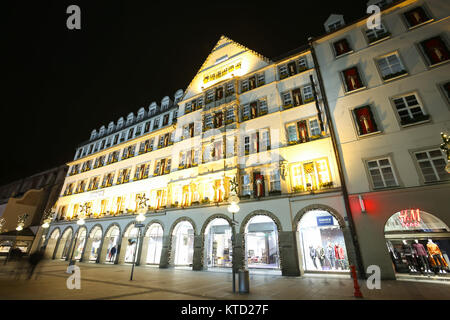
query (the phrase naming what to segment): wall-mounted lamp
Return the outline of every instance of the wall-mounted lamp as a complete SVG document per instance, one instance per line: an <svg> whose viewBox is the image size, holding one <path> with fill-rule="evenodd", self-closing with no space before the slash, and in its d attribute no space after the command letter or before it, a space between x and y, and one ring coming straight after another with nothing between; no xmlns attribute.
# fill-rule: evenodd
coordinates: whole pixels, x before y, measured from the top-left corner
<svg viewBox="0 0 450 320"><path fill-rule="evenodd" d="M362 195L360 195L358 196L361 209L362 214L363 213L366 213L366 210L364 202Z"/></svg>

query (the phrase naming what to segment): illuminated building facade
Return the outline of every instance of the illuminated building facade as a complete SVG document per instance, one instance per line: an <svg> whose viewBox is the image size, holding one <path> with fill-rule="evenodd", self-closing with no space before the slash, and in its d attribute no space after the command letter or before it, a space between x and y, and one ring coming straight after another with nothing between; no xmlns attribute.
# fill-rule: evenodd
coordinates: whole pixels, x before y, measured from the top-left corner
<svg viewBox="0 0 450 320"><path fill-rule="evenodd" d="M343 199L336 160L315 67L310 50L306 47L274 61L222 36L186 90L176 92L173 99L165 96L160 105L153 103L147 109L141 108L138 112L92 132L90 140L80 145L70 166L61 195L56 205L56 215L47 233L46 254L48 258L68 260L73 253L74 259L103 263L130 263L135 253L137 264L158 265L162 268L173 266L183 266L198 270L232 266L232 256L236 268L244 265L250 269L272 269L284 275L298 275L311 271L348 273L349 265L355 263L355 252ZM231 239L231 214L227 211L229 196L238 193L240 210L236 215L236 243L233 250ZM145 227L140 238L134 225L138 207L136 199L141 196L148 198ZM78 227L76 220L86 216L86 224Z"/></svg>
<svg viewBox="0 0 450 320"><path fill-rule="evenodd" d="M331 15L325 26L329 33L312 41L326 92L326 99L333 118L351 208L364 266L376 265L380 267L382 277L388 279L413 276L447 277L449 271L450 241L450 216L449 211L450 175L445 169L447 162L446 155L439 147L442 142L440 132L450 132L450 98L449 1L385 1L376 0L368 2L382 7L380 29L368 28L366 17L346 26L341 15ZM439 253L434 248L439 247Z"/></svg>

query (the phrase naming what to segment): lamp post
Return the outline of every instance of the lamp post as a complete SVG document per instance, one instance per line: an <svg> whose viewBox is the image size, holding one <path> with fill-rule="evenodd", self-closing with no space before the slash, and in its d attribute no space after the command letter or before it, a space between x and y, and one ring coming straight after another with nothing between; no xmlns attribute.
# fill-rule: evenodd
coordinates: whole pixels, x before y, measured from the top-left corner
<svg viewBox="0 0 450 320"><path fill-rule="evenodd" d="M136 201L138 208L138 214L136 217L136 222L135 227L138 228L138 235L134 252L133 257L132 268L130 277L130 281L134 280L133 279L134 269L136 261L136 257L139 246L141 234L141 228L145 225L141 222L145 221L146 217L145 216L148 198L145 197L145 195L139 195L136 197Z"/></svg>
<svg viewBox="0 0 450 320"><path fill-rule="evenodd" d="M240 209L238 203L240 198L235 195L234 195L229 198L230 205L228 207L228 211L233 214L232 215L232 280L233 284L232 285L233 293L236 292L235 277L236 277L235 264L236 266L235 257L235 245L236 237L235 226L237 223L234 218L235 213L239 212Z"/></svg>

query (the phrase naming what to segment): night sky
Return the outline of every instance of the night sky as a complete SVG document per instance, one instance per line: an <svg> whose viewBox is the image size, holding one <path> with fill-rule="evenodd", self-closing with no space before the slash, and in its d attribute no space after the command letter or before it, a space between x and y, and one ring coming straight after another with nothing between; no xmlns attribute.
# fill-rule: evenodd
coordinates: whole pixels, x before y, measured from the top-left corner
<svg viewBox="0 0 450 320"><path fill-rule="evenodd" d="M222 34L272 59L307 43L308 36L317 36L324 32L323 23L331 13L342 13L347 23L364 15L367 0L339 1L267 1L234 3L230 1L212 2L185 1L183 7L179 1L167 1L157 4L153 1L138 2L124 1L45 1L37 0L32 2L10 1L2 5L2 55L6 54L2 64L1 130L0 185L72 161L77 145L88 139L92 130L108 123L148 105L154 100L159 104L164 95L172 96L178 88L185 90L209 53ZM71 3L81 7L81 30L68 30L66 26L66 9Z"/></svg>

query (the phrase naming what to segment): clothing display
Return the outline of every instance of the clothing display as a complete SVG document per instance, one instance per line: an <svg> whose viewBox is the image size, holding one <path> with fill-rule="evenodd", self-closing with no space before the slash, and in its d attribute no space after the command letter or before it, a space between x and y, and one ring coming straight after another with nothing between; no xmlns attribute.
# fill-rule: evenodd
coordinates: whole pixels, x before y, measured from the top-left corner
<svg viewBox="0 0 450 320"><path fill-rule="evenodd" d="M327 257L330 264L330 267L334 269L335 267L335 254L334 249L330 244L327 248Z"/></svg>
<svg viewBox="0 0 450 320"><path fill-rule="evenodd" d="M415 243L412 245L414 249L418 256L425 256L425 257L427 256L427 252L424 246L420 243Z"/></svg>
<svg viewBox="0 0 450 320"><path fill-rule="evenodd" d="M325 251L323 247L318 247L317 250L318 257L321 265L322 270L324 270L325 264Z"/></svg>
<svg viewBox="0 0 450 320"><path fill-rule="evenodd" d="M314 250L313 246L310 246L309 250L310 252L310 256L315 268L317 269L316 259L317 253L315 249Z"/></svg>

